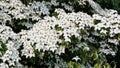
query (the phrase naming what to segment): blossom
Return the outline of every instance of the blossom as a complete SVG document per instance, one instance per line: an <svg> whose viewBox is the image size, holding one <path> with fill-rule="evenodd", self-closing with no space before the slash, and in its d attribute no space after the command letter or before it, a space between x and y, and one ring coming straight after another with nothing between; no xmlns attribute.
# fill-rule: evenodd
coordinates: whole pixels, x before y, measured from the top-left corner
<svg viewBox="0 0 120 68"><path fill-rule="evenodd" d="M71 59L74 60L77 62L78 60L82 60L77 56L76 56Z"/></svg>
<svg viewBox="0 0 120 68"><path fill-rule="evenodd" d="M90 48L89 47L85 47L83 48L87 51L90 51Z"/></svg>
<svg viewBox="0 0 120 68"><path fill-rule="evenodd" d="M0 67L3 68L9 68L9 66L5 63L0 63Z"/></svg>
<svg viewBox="0 0 120 68"><path fill-rule="evenodd" d="M120 44L118 43L120 42L116 39L108 39L108 42L112 43L116 45Z"/></svg>
<svg viewBox="0 0 120 68"><path fill-rule="evenodd" d="M29 31L25 31L24 35L21 31L20 35L22 35L21 38L21 42L23 42L23 45L26 47L27 46L35 46L35 49L38 49L40 52L40 50L47 51L45 50L50 50L55 51L52 49L55 49L56 50L58 46L56 43L60 40L59 39L55 30L53 30L49 27L51 27L49 24L51 23L44 23L47 22L43 20L41 21L37 22L39 23L34 24L33 28L30 30ZM27 48L30 49L28 47ZM29 44L26 44L27 43ZM32 42L32 45L31 44ZM31 52L31 49L30 50Z"/></svg>
<svg viewBox="0 0 120 68"><path fill-rule="evenodd" d="M62 3L62 6L64 6L66 10L70 11L74 11L73 7L64 3Z"/></svg>
<svg viewBox="0 0 120 68"><path fill-rule="evenodd" d="M102 33L106 34L107 32L107 31L102 29L100 32L101 33Z"/></svg>

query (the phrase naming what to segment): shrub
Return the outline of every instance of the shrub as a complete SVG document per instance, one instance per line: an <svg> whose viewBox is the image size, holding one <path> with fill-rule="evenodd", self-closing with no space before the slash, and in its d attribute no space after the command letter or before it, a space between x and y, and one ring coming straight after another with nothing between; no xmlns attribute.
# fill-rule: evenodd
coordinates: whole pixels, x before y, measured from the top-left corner
<svg viewBox="0 0 120 68"><path fill-rule="evenodd" d="M74 0L76 1L69 0L65 1L61 0L58 1L54 0L47 1L47 0L43 1L43 0L38 1L38 0L34 1L28 0L30 1L24 0L12 0L3 1L0 1L0 10L1 8L0 15L1 15L0 20L0 67L3 68L22 68L26 67L37 68L41 67L46 68L111 68L116 67L116 62L113 60L108 60L108 58L113 57L115 57L118 50L118 48L120 40L120 18L119 20L120 15L118 14L116 10L108 9L104 10L97 4L93 1L87 0ZM85 10L87 7L90 12ZM96 6L97 7L99 8L95 10ZM82 9L77 9L80 7Z"/></svg>

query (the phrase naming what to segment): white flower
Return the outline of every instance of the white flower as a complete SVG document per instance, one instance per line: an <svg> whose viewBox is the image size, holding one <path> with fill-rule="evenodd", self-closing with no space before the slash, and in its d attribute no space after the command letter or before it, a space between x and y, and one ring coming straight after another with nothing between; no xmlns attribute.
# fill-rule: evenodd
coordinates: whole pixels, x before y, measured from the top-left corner
<svg viewBox="0 0 120 68"><path fill-rule="evenodd" d="M120 42L116 39L108 39L108 42L112 43L116 45L120 44L118 43Z"/></svg>
<svg viewBox="0 0 120 68"><path fill-rule="evenodd" d="M59 4L60 3L55 0L51 0L51 2L50 3L55 6L58 6Z"/></svg>
<svg viewBox="0 0 120 68"><path fill-rule="evenodd" d="M107 32L107 30L103 30L103 29L99 32L102 33L106 34Z"/></svg>
<svg viewBox="0 0 120 68"><path fill-rule="evenodd" d="M26 58L30 57L34 57L35 56L33 47L31 45L29 41L24 41L23 45L25 46L23 46L24 48L22 51L22 55L26 56Z"/></svg>
<svg viewBox="0 0 120 68"><path fill-rule="evenodd" d="M9 66L5 63L0 63L0 68L9 68Z"/></svg>
<svg viewBox="0 0 120 68"><path fill-rule="evenodd" d="M74 60L77 62L78 60L82 60L77 56L76 56L71 59Z"/></svg>
<svg viewBox="0 0 120 68"><path fill-rule="evenodd" d="M63 46L61 46L57 49L56 54L61 55L61 53L65 53L65 47Z"/></svg>
<svg viewBox="0 0 120 68"><path fill-rule="evenodd" d="M90 48L89 47L85 47L83 48L87 51L90 51Z"/></svg>
<svg viewBox="0 0 120 68"><path fill-rule="evenodd" d="M60 4L66 8L64 9L67 9L69 11L74 11L73 7L64 3Z"/></svg>

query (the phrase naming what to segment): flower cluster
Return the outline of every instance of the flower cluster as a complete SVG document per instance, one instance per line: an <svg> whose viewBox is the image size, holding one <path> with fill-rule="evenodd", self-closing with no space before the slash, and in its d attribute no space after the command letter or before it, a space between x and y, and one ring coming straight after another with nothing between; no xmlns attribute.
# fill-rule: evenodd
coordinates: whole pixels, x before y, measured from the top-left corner
<svg viewBox="0 0 120 68"><path fill-rule="evenodd" d="M116 47L119 45L120 39L120 15L114 10L107 10L109 9L104 10L97 4L94 1L90 0L78 0L79 5L85 4L85 1L87 1L91 4L96 4L90 6L94 9L95 9L97 5L98 9L94 10L95 11L96 11L93 15L89 15L86 13L80 11L78 12L74 12L74 7L73 7L71 2L67 3L60 2L55 0L45 1L34 1L28 4L29 5L25 5L19 0L5 0L7 1L2 0L0 3L0 54L0 66L1 68L18 67L24 67L23 63L24 64L33 67L37 64L39 66L41 66L56 67L58 68L63 66L65 68L69 67L70 68L74 68L73 66L77 66L75 68L79 68L82 64L83 67L96 67L96 65L108 65L107 61L105 56L108 55L115 56L117 52L118 48ZM102 14L100 14L99 10L98 12L99 8L103 10ZM20 28L20 31L15 31ZM97 64L100 62L102 64ZM64 8L62 10L61 7L62 7ZM93 63L93 62L93 61L97 63ZM19 28L16 27L18 26Z"/></svg>
<svg viewBox="0 0 120 68"><path fill-rule="evenodd" d="M19 50L19 48L21 44L18 40L19 40L20 36L19 38L19 34L18 36L17 34L13 32L11 28L3 25L0 25L0 39L1 43L0 41L1 49L1 53L0 58L2 61L1 65L2 63L1 67L4 63L5 64L5 62L8 62L9 66L13 66L11 65L15 66L16 63L19 63L20 58L18 48ZM3 65L6 67L4 68L8 68L6 66L8 65Z"/></svg>

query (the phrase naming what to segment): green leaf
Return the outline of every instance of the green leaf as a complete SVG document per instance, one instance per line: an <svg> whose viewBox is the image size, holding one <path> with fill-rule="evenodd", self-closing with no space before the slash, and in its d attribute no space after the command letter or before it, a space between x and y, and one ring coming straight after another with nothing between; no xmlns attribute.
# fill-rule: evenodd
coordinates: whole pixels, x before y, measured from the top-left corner
<svg viewBox="0 0 120 68"><path fill-rule="evenodd" d="M1 46L0 50L2 54L3 56L6 51L7 51L7 47L1 40L0 42L0 46Z"/></svg>
<svg viewBox="0 0 120 68"><path fill-rule="evenodd" d="M97 60L99 56L98 55L96 51L92 56L93 56L93 60Z"/></svg>
<svg viewBox="0 0 120 68"><path fill-rule="evenodd" d="M59 31L63 29L58 25L55 25L55 30Z"/></svg>
<svg viewBox="0 0 120 68"><path fill-rule="evenodd" d="M94 68L103 68L100 66L102 65L98 63L94 65Z"/></svg>
<svg viewBox="0 0 120 68"><path fill-rule="evenodd" d="M111 68L110 64L106 63L104 66L104 68Z"/></svg>
<svg viewBox="0 0 120 68"><path fill-rule="evenodd" d="M0 46L2 43L2 41L0 41Z"/></svg>
<svg viewBox="0 0 120 68"><path fill-rule="evenodd" d="M101 20L94 19L93 23L94 21L94 24L97 24L101 22Z"/></svg>
<svg viewBox="0 0 120 68"><path fill-rule="evenodd" d="M74 68L81 68L80 65L81 64L75 63L74 64Z"/></svg>
<svg viewBox="0 0 120 68"><path fill-rule="evenodd" d="M120 42L120 34L118 34L118 39Z"/></svg>
<svg viewBox="0 0 120 68"><path fill-rule="evenodd" d="M68 68L74 68L74 62L70 61L68 64Z"/></svg>
<svg viewBox="0 0 120 68"><path fill-rule="evenodd" d="M81 68L80 64L75 62L70 61L68 64L68 68Z"/></svg>
<svg viewBox="0 0 120 68"><path fill-rule="evenodd" d="M57 18L58 15L60 15L56 12L54 12L53 11L52 16L55 16Z"/></svg>

